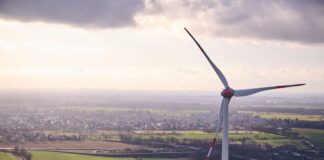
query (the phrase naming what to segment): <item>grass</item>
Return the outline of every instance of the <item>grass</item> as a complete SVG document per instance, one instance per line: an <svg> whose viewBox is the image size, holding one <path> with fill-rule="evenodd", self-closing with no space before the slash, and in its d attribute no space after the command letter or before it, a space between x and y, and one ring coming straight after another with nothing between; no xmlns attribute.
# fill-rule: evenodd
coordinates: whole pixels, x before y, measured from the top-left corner
<svg viewBox="0 0 324 160"><path fill-rule="evenodd" d="M269 133L253 131L230 131L229 138L229 139L233 140L237 140L238 144L240 142L239 140L243 138L251 139L252 140L259 144L263 144L267 143L273 147L277 147L286 145L290 145L295 146L301 149L307 149L309 148L300 141L301 140L295 139L290 139L286 137ZM174 137L172 138L179 139L185 139L183 138L190 139L210 140L213 134L213 133L204 132L200 131L184 131L180 132L173 133L169 132L164 132L167 134L157 135L160 132L156 132L158 133L153 132L148 135L142 134L138 134L137 136L144 139L148 139L152 136L155 138L160 138L164 139ZM221 133L219 133L219 137L221 138Z"/></svg>
<svg viewBox="0 0 324 160"><path fill-rule="evenodd" d="M293 131L298 133L302 136L310 140L314 145L318 147L322 150L324 150L324 129L308 129L296 128L292 128Z"/></svg>
<svg viewBox="0 0 324 160"><path fill-rule="evenodd" d="M10 153L8 153L0 152L0 160L18 160Z"/></svg>
<svg viewBox="0 0 324 160"><path fill-rule="evenodd" d="M265 112L259 112L245 111L247 112L241 111L241 113L246 113L251 114L256 116L260 116L261 118L268 119L289 119L294 120L298 119L300 121L324 121L324 116L322 115L309 115L299 114L283 113Z"/></svg>
<svg viewBox="0 0 324 160"><path fill-rule="evenodd" d="M174 135L170 135L166 136L166 137L170 136L175 138L176 139L210 139L212 134L212 133L203 132L201 133L193 133L187 132L189 133L182 133Z"/></svg>
<svg viewBox="0 0 324 160"><path fill-rule="evenodd" d="M134 137L142 139L149 139L153 138L155 139L159 138L164 139L174 138L175 139L210 139L212 134L213 133L209 133L200 131L150 131L149 134L145 134L145 132L137 131L139 132L135 132Z"/></svg>
<svg viewBox="0 0 324 160"><path fill-rule="evenodd" d="M274 147L277 147L287 145L295 146L301 149L307 149L309 148L300 141L301 140L293 139L268 139L264 140L256 140L255 139L256 143L263 144L267 143Z"/></svg>
<svg viewBox="0 0 324 160"><path fill-rule="evenodd" d="M91 156L78 154L64 153L57 152L39 151L32 151L33 156L32 160L136 160L133 158L117 158L107 157ZM142 160L171 160L173 159L155 158L145 158Z"/></svg>
<svg viewBox="0 0 324 160"><path fill-rule="evenodd" d="M208 140L212 138L214 133L204 132L200 131L192 131L194 132L188 131L184 131L186 132L181 132L177 133L161 135L155 134L147 134L149 135L143 134L138 134L134 137L137 137L143 139L157 138L166 139L170 138L179 139L193 139L204 140ZM229 134L229 139L239 139L243 138L254 139L273 139L284 138L281 136L269 133L261 132L248 132L250 131L242 132L235 132L235 131ZM221 133L219 133L219 137L221 138Z"/></svg>
<svg viewBox="0 0 324 160"><path fill-rule="evenodd" d="M259 140L272 139L280 139L284 137L282 136L269 133L262 132L258 132L256 133L230 133L229 136L230 139L237 139L246 138Z"/></svg>

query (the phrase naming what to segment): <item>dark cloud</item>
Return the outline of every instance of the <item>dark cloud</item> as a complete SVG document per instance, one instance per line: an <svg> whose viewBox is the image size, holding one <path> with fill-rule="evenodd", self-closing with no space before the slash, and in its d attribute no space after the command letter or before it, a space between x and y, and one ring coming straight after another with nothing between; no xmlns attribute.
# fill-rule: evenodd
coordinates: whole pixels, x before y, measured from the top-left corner
<svg viewBox="0 0 324 160"><path fill-rule="evenodd" d="M159 18L159 16L167 17L169 21L164 22L171 22L182 20L189 23L186 25L190 28L199 29L214 36L236 38L248 38L294 42L317 44L324 44L324 0L0 0L0 18L13 19L24 21L40 21L62 23L83 27L101 28L130 26L136 24L134 18L136 15L143 16L147 16Z"/></svg>
<svg viewBox="0 0 324 160"><path fill-rule="evenodd" d="M159 14L169 14L170 19L175 20L180 18L185 19L189 19L195 22L188 24L193 28L200 29L207 33L208 33L218 36L234 38L252 38L306 43L324 43L324 0L194 0L183 0L170 4L170 1L164 1L154 1L154 4L160 6L151 8L163 8L159 10L165 12ZM172 10L168 9L170 8L175 8ZM176 8L172 6L177 5Z"/></svg>
<svg viewBox="0 0 324 160"><path fill-rule="evenodd" d="M126 26L134 24L134 16L145 7L144 0L0 0L0 17L8 19L14 19L22 21L39 21L52 22L65 23L78 26L85 27L115 27Z"/></svg>
<svg viewBox="0 0 324 160"><path fill-rule="evenodd" d="M250 0L248 1L236 1L229 6L223 7L225 8L221 15L215 15L215 23L222 25L222 31L217 30L217 34L228 36L249 37L253 37L263 39L290 41L297 41L305 43L324 43L324 1L320 0L313 0L309 1L299 0L284 0L280 1L256 0Z"/></svg>

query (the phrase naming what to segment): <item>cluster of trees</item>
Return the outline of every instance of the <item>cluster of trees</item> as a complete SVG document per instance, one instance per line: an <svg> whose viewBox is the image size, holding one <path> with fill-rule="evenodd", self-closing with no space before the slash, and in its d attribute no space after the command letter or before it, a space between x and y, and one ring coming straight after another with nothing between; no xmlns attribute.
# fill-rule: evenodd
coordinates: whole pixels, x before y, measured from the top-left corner
<svg viewBox="0 0 324 160"><path fill-rule="evenodd" d="M64 141L77 141L81 140L81 135L73 135L57 134L46 134L43 132L33 132L31 133L23 133L23 135L22 136L26 139L24 140L31 141Z"/></svg>
<svg viewBox="0 0 324 160"><path fill-rule="evenodd" d="M14 143L25 141L35 142L40 141L79 141L83 139L84 138L80 135L67 135L63 134L59 135L55 134L46 134L43 132L34 132L30 130L12 130L8 131L0 130L0 142L11 143L11 142Z"/></svg>
<svg viewBox="0 0 324 160"><path fill-rule="evenodd" d="M290 121L290 127L301 128L309 128L320 129L324 129L324 121L294 121L292 124Z"/></svg>
<svg viewBox="0 0 324 160"><path fill-rule="evenodd" d="M232 125L242 127L249 129L255 129L258 131L263 131L273 133L278 133L278 131L276 131L278 127L285 128L307 128L320 129L324 129L324 121L307 121L299 120L298 118L294 119L287 118L285 119L280 118L276 119L277 118L267 119L262 118L259 116L253 115L249 115L237 113L236 116L236 120L232 121Z"/></svg>
<svg viewBox="0 0 324 160"><path fill-rule="evenodd" d="M267 120L268 124L273 127L275 128L279 127L292 128L307 128L320 129L324 129L324 121L304 121L297 119L299 118L293 119L284 119L278 118L280 119L271 119Z"/></svg>
<svg viewBox="0 0 324 160"><path fill-rule="evenodd" d="M0 142L9 143L17 143L25 141L29 141L33 142L40 141L79 141L83 139L83 137L79 134L71 135L59 134L61 135L51 134L46 134L43 132L35 132L31 130L25 129L9 129L11 130L5 129L1 129L0 127Z"/></svg>
<svg viewBox="0 0 324 160"><path fill-rule="evenodd" d="M192 146L203 146L207 144L206 141L195 139L189 139L185 138L181 139L178 139L174 137L167 137L163 138L159 136L151 136L148 138L146 137L136 136L128 134L121 134L120 136L120 140L126 142L139 144L149 142L163 143L170 144L181 144L186 145L184 144L189 144Z"/></svg>
<svg viewBox="0 0 324 160"><path fill-rule="evenodd" d="M27 150L25 148L15 147L13 151L12 152L15 156L19 157L23 160L32 160L32 154Z"/></svg>
<svg viewBox="0 0 324 160"><path fill-rule="evenodd" d="M241 111L245 111L258 112L263 112L280 113L290 113L297 114L314 115L323 115L324 113L324 109L318 108L308 108L298 107L292 108L286 107L288 108L270 107L244 107L237 110Z"/></svg>

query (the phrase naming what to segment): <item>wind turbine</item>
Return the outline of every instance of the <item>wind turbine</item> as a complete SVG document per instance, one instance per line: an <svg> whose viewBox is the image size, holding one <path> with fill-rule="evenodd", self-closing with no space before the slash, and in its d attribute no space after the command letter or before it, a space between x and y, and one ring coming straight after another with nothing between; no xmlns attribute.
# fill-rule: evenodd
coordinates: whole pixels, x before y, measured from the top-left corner
<svg viewBox="0 0 324 160"><path fill-rule="evenodd" d="M186 28L184 28L185 30L190 36L197 45L216 73L220 79L225 88L221 93L223 97L221 104L218 122L216 129L215 136L211 142L209 151L205 159L209 159L211 153L217 142L217 136L220 129L221 124L223 123L222 138L222 160L228 160L229 158L229 151L228 132L228 106L230 101L233 96L238 97L246 96L254 94L263 91L282 88L293 87L305 85L306 84L299 84L285 85L266 87L249 89L235 90L231 88L230 87L225 77L221 71L219 69L212 61L204 50L200 45L198 42Z"/></svg>

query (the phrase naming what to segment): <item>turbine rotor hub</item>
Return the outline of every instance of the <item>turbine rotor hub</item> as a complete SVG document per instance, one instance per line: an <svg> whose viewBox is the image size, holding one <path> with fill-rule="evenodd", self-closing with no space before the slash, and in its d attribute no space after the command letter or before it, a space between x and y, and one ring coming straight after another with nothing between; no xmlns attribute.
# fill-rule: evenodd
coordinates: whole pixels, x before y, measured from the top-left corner
<svg viewBox="0 0 324 160"><path fill-rule="evenodd" d="M221 93L221 95L225 98L231 98L234 94L234 90L233 89L228 87L229 88L224 89Z"/></svg>

